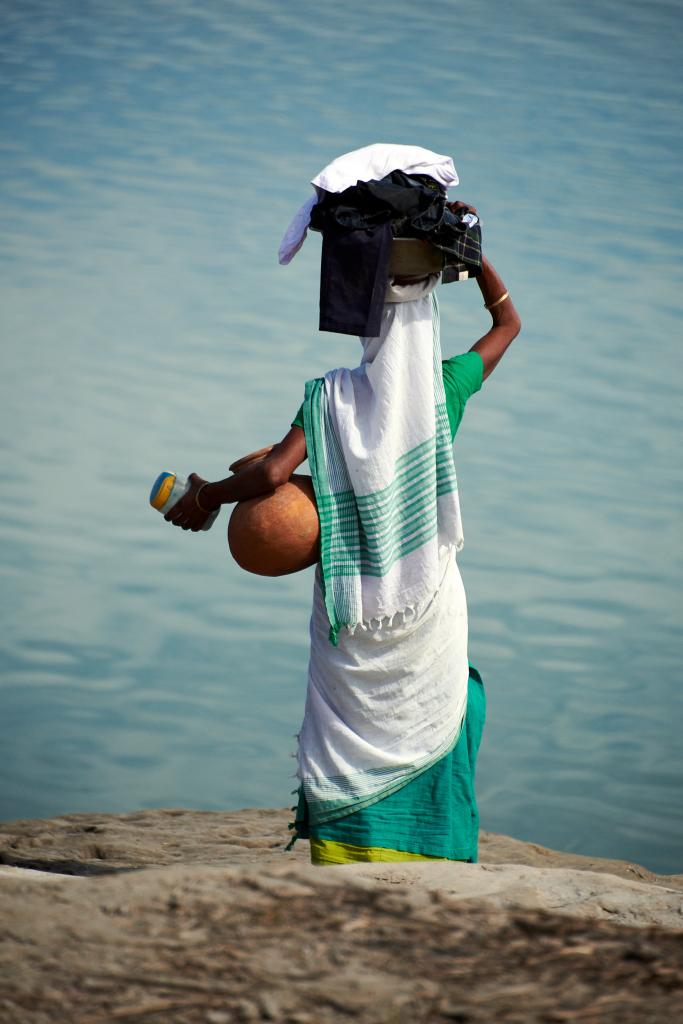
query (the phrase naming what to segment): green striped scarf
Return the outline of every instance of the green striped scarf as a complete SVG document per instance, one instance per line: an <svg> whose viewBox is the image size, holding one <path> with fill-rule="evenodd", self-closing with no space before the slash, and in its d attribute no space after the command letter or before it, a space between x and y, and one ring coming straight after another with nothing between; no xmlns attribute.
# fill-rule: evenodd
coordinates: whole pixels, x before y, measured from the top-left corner
<svg viewBox="0 0 683 1024"><path fill-rule="evenodd" d="M437 587L439 551L443 544L460 548L462 541L457 485L442 377L438 303L433 293L386 304L381 339L361 339L373 354L356 371L336 370L305 384L304 420L308 457L320 517L322 581L332 643L337 644L340 630L376 618L383 619L416 604Z"/></svg>

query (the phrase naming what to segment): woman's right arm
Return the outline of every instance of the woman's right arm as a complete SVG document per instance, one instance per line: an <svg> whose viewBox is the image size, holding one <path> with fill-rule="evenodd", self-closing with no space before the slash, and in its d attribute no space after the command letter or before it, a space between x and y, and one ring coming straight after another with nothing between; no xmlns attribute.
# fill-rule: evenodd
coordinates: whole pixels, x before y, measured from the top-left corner
<svg viewBox="0 0 683 1024"><path fill-rule="evenodd" d="M304 430L293 426L283 440L273 448L267 456L231 476L217 482L208 482L194 473L189 475L190 488L180 501L166 514L165 519L185 530L197 531L201 529L208 514L222 505L237 502L272 492L279 486L289 480L293 472L306 458L306 446Z"/></svg>
<svg viewBox="0 0 683 1024"><path fill-rule="evenodd" d="M470 351L478 351L483 361L484 367L483 378L486 379L496 366L511 343L521 330L521 321L519 316L501 278L487 259L483 256L481 273L476 279L493 322L490 330L475 343Z"/></svg>

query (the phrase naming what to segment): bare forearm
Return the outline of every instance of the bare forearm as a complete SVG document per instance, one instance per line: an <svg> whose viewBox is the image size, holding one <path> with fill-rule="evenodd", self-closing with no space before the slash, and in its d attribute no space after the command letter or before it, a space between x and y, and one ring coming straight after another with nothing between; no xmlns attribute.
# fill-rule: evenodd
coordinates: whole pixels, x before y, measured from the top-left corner
<svg viewBox="0 0 683 1024"><path fill-rule="evenodd" d="M484 256L482 259L482 270L480 274L476 279L484 300L484 304L487 306L499 299L507 290L502 279L488 259ZM501 302L500 307L501 310L505 308L505 304Z"/></svg>
<svg viewBox="0 0 683 1024"><path fill-rule="evenodd" d="M275 445L266 456L240 468L235 464L235 475L207 484L202 490L202 502L208 509L213 509L223 504L238 502L272 492L288 480L294 471L306 459L306 446L304 432L300 427L293 427L279 444Z"/></svg>
<svg viewBox="0 0 683 1024"><path fill-rule="evenodd" d="M273 491L278 484L274 482L272 470L265 459L246 467L240 472L221 480L209 483L203 488L201 497L202 505L209 509L215 509L220 505L238 502L262 495Z"/></svg>
<svg viewBox="0 0 683 1024"><path fill-rule="evenodd" d="M235 475L211 483L194 473L189 476L190 487L181 499L166 514L165 519L184 530L198 531L202 529L208 515L223 504L238 502L270 493L290 479L293 472L306 458L306 447L304 430L293 426L283 440L272 448L263 450L269 453L264 457L258 452L233 464ZM248 463L238 469L239 464Z"/></svg>
<svg viewBox="0 0 683 1024"><path fill-rule="evenodd" d="M485 304L489 309L492 319L492 328L474 344L471 350L479 352L484 364L484 379L490 374L500 360L510 344L518 334L521 328L521 320L501 278L491 263L484 256L482 264L482 271L477 280Z"/></svg>

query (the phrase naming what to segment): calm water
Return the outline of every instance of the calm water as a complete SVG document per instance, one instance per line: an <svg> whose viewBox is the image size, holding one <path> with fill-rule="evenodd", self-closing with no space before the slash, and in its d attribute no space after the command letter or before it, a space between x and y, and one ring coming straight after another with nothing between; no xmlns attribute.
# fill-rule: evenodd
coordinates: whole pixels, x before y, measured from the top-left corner
<svg viewBox="0 0 683 1024"><path fill-rule="evenodd" d="M453 155L462 182L457 194L481 209L487 247L522 312L524 333L468 410L456 449L467 546L460 561L471 608L471 657L488 683L489 717L478 770L482 826L569 850L635 859L662 871L683 871L681 712L681 130L681 9L669 2L472 3L284 5L273 0L55 3L6 0L0 13L2 133L0 138L3 500L0 509L2 818L178 805L212 809L288 803L296 734L303 708L312 574L270 581L244 575L226 555L226 512L207 536L172 531L146 504L151 479L164 467L221 477L232 459L282 437L302 397L305 379L358 358L354 339L317 333L319 238L312 237L289 269L276 266L277 245L312 176L336 154L375 141L412 142ZM445 354L466 350L488 325L475 284L441 291Z"/></svg>

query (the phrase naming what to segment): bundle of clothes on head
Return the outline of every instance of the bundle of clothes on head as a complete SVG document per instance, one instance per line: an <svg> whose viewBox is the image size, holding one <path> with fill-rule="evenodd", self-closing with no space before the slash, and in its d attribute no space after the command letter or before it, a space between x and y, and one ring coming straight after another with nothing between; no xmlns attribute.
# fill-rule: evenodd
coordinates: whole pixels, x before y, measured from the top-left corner
<svg viewBox="0 0 683 1024"><path fill-rule="evenodd" d="M481 230L477 216L467 211L452 211L447 202L447 186L458 181L451 159L417 147L378 144L341 156L312 180L317 194L300 209L284 238L280 250L280 263L288 263L303 242L309 225L323 235L320 287L320 330L369 337L378 337L394 238L425 239L443 253L442 279L444 283L477 275L481 269Z"/></svg>

